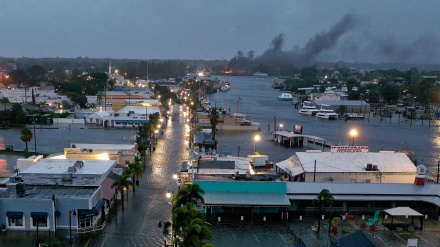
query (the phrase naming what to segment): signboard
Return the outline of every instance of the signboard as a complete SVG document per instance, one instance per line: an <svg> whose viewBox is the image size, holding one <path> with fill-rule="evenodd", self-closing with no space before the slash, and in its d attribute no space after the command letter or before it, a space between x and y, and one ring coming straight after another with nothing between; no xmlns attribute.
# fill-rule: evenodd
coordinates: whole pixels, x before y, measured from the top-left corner
<svg viewBox="0 0 440 247"><path fill-rule="evenodd" d="M202 155L201 158L201 160L212 160L210 161L214 160L214 157L216 156L208 155Z"/></svg>
<svg viewBox="0 0 440 247"><path fill-rule="evenodd" d="M344 153L364 153L369 152L369 147L367 146L331 146L331 152Z"/></svg>
<svg viewBox="0 0 440 247"><path fill-rule="evenodd" d="M66 239L73 239L74 238L74 234L71 234L67 233L66 235Z"/></svg>
<svg viewBox="0 0 440 247"><path fill-rule="evenodd" d="M121 176L123 172L123 168L113 168L113 173L114 173Z"/></svg>
<svg viewBox="0 0 440 247"><path fill-rule="evenodd" d="M127 156L132 156L133 155L134 157L135 152L134 154L134 150L122 150L122 155Z"/></svg>
<svg viewBox="0 0 440 247"><path fill-rule="evenodd" d="M300 125L296 125L298 124L294 125L294 133L297 134L302 134L303 130L303 127Z"/></svg>

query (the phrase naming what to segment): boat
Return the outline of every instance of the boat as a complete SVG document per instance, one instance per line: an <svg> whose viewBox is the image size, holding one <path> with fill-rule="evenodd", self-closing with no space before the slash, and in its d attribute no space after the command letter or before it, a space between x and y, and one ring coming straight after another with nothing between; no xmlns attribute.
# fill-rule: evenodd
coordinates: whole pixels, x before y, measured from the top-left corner
<svg viewBox="0 0 440 247"><path fill-rule="evenodd" d="M272 85L272 88L276 89L280 89L284 88L284 82L279 81L278 78L275 78L275 79Z"/></svg>
<svg viewBox="0 0 440 247"><path fill-rule="evenodd" d="M229 82L224 82L222 86L220 87L220 91L225 92L229 91L231 88L231 86Z"/></svg>
<svg viewBox="0 0 440 247"><path fill-rule="evenodd" d="M316 107L313 102L309 101L303 101L302 105L298 113L300 114L309 115L315 116L319 111Z"/></svg>
<svg viewBox="0 0 440 247"><path fill-rule="evenodd" d="M327 119L332 120L338 119L339 115L332 110L329 105L322 104L321 106L320 104L320 108L318 111L315 116L319 118Z"/></svg>
<svg viewBox="0 0 440 247"><path fill-rule="evenodd" d="M289 92L282 92L282 94L277 97L279 101L292 101L292 97L293 98L291 93Z"/></svg>
<svg viewBox="0 0 440 247"><path fill-rule="evenodd" d="M348 113L350 114L346 114L345 117L346 120L361 120L365 118L365 116L363 115L361 115L357 113Z"/></svg>
<svg viewBox="0 0 440 247"><path fill-rule="evenodd" d="M256 77L263 78L268 77L268 73L258 72L257 72L252 75Z"/></svg>

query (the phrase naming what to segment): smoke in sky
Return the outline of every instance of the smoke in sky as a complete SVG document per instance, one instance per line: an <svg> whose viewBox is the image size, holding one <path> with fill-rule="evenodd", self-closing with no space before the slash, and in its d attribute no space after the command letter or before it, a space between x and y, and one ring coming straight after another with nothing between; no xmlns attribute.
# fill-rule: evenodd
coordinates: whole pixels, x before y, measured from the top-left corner
<svg viewBox="0 0 440 247"><path fill-rule="evenodd" d="M440 51L440 40L434 34L428 34L417 37L410 37L404 40L391 37L387 34L374 34L368 30L366 25L363 25L359 16L352 14L347 14L339 21L331 27L326 32L318 33L312 38L302 47L295 47L287 51L283 51L284 41L284 35L280 34L273 39L269 48L261 55L257 57L253 60L254 65L263 64L275 67L283 65L306 66L319 61L334 61L377 63L411 63L428 64L439 63Z"/></svg>

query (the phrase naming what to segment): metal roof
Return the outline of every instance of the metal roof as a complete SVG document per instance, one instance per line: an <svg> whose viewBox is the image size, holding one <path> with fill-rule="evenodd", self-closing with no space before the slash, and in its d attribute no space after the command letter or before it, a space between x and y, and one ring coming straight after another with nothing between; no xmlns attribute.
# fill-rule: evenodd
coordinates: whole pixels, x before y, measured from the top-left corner
<svg viewBox="0 0 440 247"><path fill-rule="evenodd" d="M290 206L291 204L287 196L283 193L258 193L246 192L242 193L236 192L232 193L224 192L210 192L203 195L205 205L226 205L249 206Z"/></svg>
<svg viewBox="0 0 440 247"><path fill-rule="evenodd" d="M102 189L98 187L58 187L30 186L26 185L25 192L20 194L14 192L10 189L10 198L21 198L44 199L51 199L53 195L56 198L82 198L89 199L98 191Z"/></svg>
<svg viewBox="0 0 440 247"><path fill-rule="evenodd" d="M294 195L317 195L323 189L327 189L334 195L385 195L431 195L440 197L440 184L425 184L424 186L420 186L412 184L403 184L359 183L318 183L296 182L288 182L286 185L286 193Z"/></svg>
<svg viewBox="0 0 440 247"><path fill-rule="evenodd" d="M289 158L289 159L276 163L275 165L286 172L292 176L296 176L305 172L303 168L299 163L298 159L296 155L294 155Z"/></svg>
<svg viewBox="0 0 440 247"><path fill-rule="evenodd" d="M299 134L295 134L289 131L283 131L285 130L281 131L277 131L273 134L283 136L288 138L299 137L303 137L311 139L323 141L325 139L316 136L308 135Z"/></svg>
<svg viewBox="0 0 440 247"><path fill-rule="evenodd" d="M416 173L416 168L412 161L404 153L390 152L381 152L349 153L327 152L297 152L296 154L300 163L306 172L314 172L315 168L315 161L316 163L316 172L366 172L367 164L377 165L380 172L394 172L392 173L403 172Z"/></svg>
<svg viewBox="0 0 440 247"><path fill-rule="evenodd" d="M316 183L294 182L286 182L286 192L290 200L313 200L320 193L322 189L329 189L335 200L348 201L422 201L431 203L440 206L440 184L426 184L422 186L413 184L384 184L354 183Z"/></svg>
<svg viewBox="0 0 440 247"><path fill-rule="evenodd" d="M397 208L393 208L385 210L383 211L385 212L392 216L422 216L424 215L408 207L395 207Z"/></svg>

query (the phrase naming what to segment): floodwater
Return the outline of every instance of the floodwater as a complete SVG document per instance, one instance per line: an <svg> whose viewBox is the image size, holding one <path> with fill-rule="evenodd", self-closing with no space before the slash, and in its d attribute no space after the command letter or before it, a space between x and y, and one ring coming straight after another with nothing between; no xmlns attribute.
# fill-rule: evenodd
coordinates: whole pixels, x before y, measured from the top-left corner
<svg viewBox="0 0 440 247"><path fill-rule="evenodd" d="M439 125L438 121L424 122L417 120L411 124L403 120L399 122L397 118L382 120L372 116L368 119L352 121L335 120L331 121L308 116L299 115L291 103L276 100L280 92L271 88L272 78L234 77L222 77L231 83L232 89L225 93L212 94L209 98L213 104L251 115L254 121L260 122L262 139L258 142L253 143L253 132L237 133L218 133L219 152L228 151L236 155L245 156L253 152L254 145L257 151L269 155L269 160L276 162L286 159L299 149L284 147L272 142L270 133L274 126L284 125L284 129L291 129L295 123L303 126L303 133L324 138L326 143L347 145L349 141L348 131L357 127L359 134L354 141L356 145L368 145L372 151L386 150L411 151L416 153L418 161L430 165L437 163L439 151L438 139ZM165 237L158 225L159 221L166 221L170 219L171 209L164 194L169 190L177 192L177 187L171 175L178 171L181 162L188 158L188 151L185 145L184 119L179 105L172 107L172 115L162 136L158 139L156 151L147 159L145 173L140 179L140 185L136 187L136 192L129 191L124 213L119 203L117 211L113 211L107 219L104 230L93 234L77 235L74 241L74 246L163 246ZM137 131L132 129L111 129L93 128L83 125L61 125L55 124L50 130L36 126L35 132L37 137L37 153L60 153L72 143L127 143ZM214 218L212 229L215 239L214 243L216 247L229 246L293 246L293 239L286 232L287 222L281 223L268 222L264 225L259 222L223 222L217 225ZM16 232L8 231L0 234L0 246L34 246L36 242L36 232ZM22 150L26 146L20 139L20 129L0 130L1 144L13 145L15 150ZM1 155L0 160L0 171L11 172L17 157ZM66 232L57 231L57 236L65 241L67 247L69 242L63 238ZM49 238L48 232L40 232L40 241ZM28 149L33 152L35 143L31 141ZM242 98L238 105L238 97Z"/></svg>
<svg viewBox="0 0 440 247"><path fill-rule="evenodd" d="M367 114L365 120L328 120L299 114L290 101L278 101L277 98L282 92L271 88L274 78L232 77L222 77L217 78L229 81L231 85L231 91L213 94L209 98L212 104L218 107L229 108L232 112L236 111L250 115L253 121L259 122L262 133L266 133L269 128L269 134L273 131L275 125L283 124L283 129L292 130L294 125L298 124L303 126L303 134L321 137L327 143L335 145L348 145L350 140L349 131L354 128L358 130L358 135L354 141L354 145L367 146L374 152L383 150L415 152L418 163L423 163L428 166L438 165L440 151L440 121L418 120L411 122L394 114L391 120L387 118L381 119ZM263 153L273 153L269 157L275 161L283 160L292 155L295 149L279 149L273 142L269 144L256 143L257 147L263 145L264 150L259 149ZM237 146L246 143L254 143L251 135L244 137L240 136L232 137L230 133L223 135L236 141L234 142L223 142L220 135L219 145L227 145L233 153L237 154ZM253 145L247 145L249 154L252 150ZM270 135L266 135L266 139L270 139Z"/></svg>

